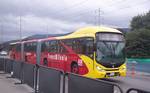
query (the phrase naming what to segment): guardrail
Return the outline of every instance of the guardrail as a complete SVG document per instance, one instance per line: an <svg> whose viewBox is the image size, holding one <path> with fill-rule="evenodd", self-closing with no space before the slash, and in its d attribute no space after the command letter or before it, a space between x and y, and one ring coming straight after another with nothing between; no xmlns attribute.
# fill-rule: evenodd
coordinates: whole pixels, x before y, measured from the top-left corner
<svg viewBox="0 0 150 93"><path fill-rule="evenodd" d="M26 83L27 84L31 87L34 88L35 82L35 77L36 79L35 75L36 77L35 72L36 68L35 67L37 66L27 63L23 62L25 63L21 62L23 63L22 74L23 75L22 78L22 83Z"/></svg>
<svg viewBox="0 0 150 93"><path fill-rule="evenodd" d="M0 71L4 71L4 66L5 68L4 63L5 63L4 58L0 58Z"/></svg>
<svg viewBox="0 0 150 93"><path fill-rule="evenodd" d="M35 92L36 93L123 93L122 89L119 86L109 82L105 81L88 78L76 74L68 73L64 73L63 71L47 67L36 65L31 64L24 62L18 62L8 59L6 59L0 58L0 70L5 72L13 74L12 77L12 78L16 78L20 80L22 82L19 84L23 84L24 83L28 85L33 88L34 88ZM130 91L137 90L137 93L149 93L147 92L136 89L130 89L126 92L129 93L133 93Z"/></svg>
<svg viewBox="0 0 150 93"><path fill-rule="evenodd" d="M38 71L39 69L39 76L38 74L39 78L38 84L39 88L38 86L38 91L41 93L61 93L61 88L60 90L61 84L61 76L63 73L64 72L54 69L40 66L39 67Z"/></svg>
<svg viewBox="0 0 150 93"><path fill-rule="evenodd" d="M67 75L65 79L66 79L65 82L66 80L68 85L66 86L69 87L65 89L67 89L65 93L123 93L122 89L117 85L116 85L112 83L100 80L88 78L86 78L82 76L75 74L71 73L67 73ZM114 88L116 87L117 89Z"/></svg>
<svg viewBox="0 0 150 93"><path fill-rule="evenodd" d="M129 93L150 93L150 92L143 90L132 88L131 88L126 92Z"/></svg>

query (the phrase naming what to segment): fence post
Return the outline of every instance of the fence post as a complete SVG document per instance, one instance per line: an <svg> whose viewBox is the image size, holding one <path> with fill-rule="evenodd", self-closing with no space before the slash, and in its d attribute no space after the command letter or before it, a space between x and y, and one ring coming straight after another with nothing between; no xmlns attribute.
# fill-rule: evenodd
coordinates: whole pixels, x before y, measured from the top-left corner
<svg viewBox="0 0 150 93"><path fill-rule="evenodd" d="M68 73L64 73L63 78L63 93L68 93Z"/></svg>
<svg viewBox="0 0 150 93"><path fill-rule="evenodd" d="M5 58L3 58L4 65L4 69L3 67L4 70L4 73L6 73L6 62Z"/></svg>
<svg viewBox="0 0 150 93"><path fill-rule="evenodd" d="M35 66L35 82L34 87L35 93L38 93L38 83L39 73L38 75L39 65L37 63Z"/></svg>
<svg viewBox="0 0 150 93"><path fill-rule="evenodd" d="M23 69L24 64L21 60L21 67L20 76L21 74L20 78L21 80L21 84L23 84L23 74L24 76Z"/></svg>

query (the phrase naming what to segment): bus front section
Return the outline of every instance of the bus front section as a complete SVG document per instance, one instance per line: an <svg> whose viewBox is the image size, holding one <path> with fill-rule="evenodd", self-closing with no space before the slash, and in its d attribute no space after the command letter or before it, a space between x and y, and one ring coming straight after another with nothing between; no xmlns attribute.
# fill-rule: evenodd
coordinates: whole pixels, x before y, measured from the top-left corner
<svg viewBox="0 0 150 93"><path fill-rule="evenodd" d="M95 71L96 73L94 74L98 74L95 76L101 78L105 77L109 77L122 76L126 76L126 69L125 58L126 60L125 55L125 43L124 36L120 33L113 33L109 32L105 33L100 32L96 34L96 44L95 61Z"/></svg>

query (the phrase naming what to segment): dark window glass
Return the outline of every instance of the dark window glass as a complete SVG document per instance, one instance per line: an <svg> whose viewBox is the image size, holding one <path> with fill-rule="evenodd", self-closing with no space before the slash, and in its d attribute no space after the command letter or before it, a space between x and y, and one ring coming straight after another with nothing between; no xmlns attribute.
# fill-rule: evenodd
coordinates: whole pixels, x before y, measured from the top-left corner
<svg viewBox="0 0 150 93"><path fill-rule="evenodd" d="M50 46L50 42L48 41L44 41L43 43L42 41L41 50L42 52L46 52L47 51L48 53Z"/></svg>
<svg viewBox="0 0 150 93"><path fill-rule="evenodd" d="M94 54L93 56L94 48L94 39L86 39L85 42L85 49L84 47L85 51L84 49L86 55L92 58L93 58Z"/></svg>
<svg viewBox="0 0 150 93"><path fill-rule="evenodd" d="M65 41L66 40L62 40L58 41L58 52L61 53L67 53L67 51L65 47L63 45Z"/></svg>
<svg viewBox="0 0 150 93"><path fill-rule="evenodd" d="M28 42L30 43L25 43L25 44L24 47L25 45L24 50L27 52L36 52L37 46L37 42Z"/></svg>
<svg viewBox="0 0 150 93"><path fill-rule="evenodd" d="M58 41L54 40L50 41L48 41L50 42L46 44L49 46L49 52L57 53L58 51Z"/></svg>
<svg viewBox="0 0 150 93"><path fill-rule="evenodd" d="M21 50L21 44L16 44L16 51L20 52Z"/></svg>
<svg viewBox="0 0 150 93"><path fill-rule="evenodd" d="M92 38L74 38L76 39L71 39L61 40L65 45L66 46L70 49L72 49L75 53L80 54L84 54L92 58L93 58L93 54L94 50L93 52L94 46L94 39Z"/></svg>
<svg viewBox="0 0 150 93"><path fill-rule="evenodd" d="M46 46L45 42L42 42L41 46L41 50L42 52L46 51Z"/></svg>
<svg viewBox="0 0 150 93"><path fill-rule="evenodd" d="M21 44L15 44L10 46L10 51L13 50L14 50L18 52L22 51L21 50Z"/></svg>
<svg viewBox="0 0 150 93"><path fill-rule="evenodd" d="M16 45L14 44L15 45L10 45L9 51L16 50Z"/></svg>

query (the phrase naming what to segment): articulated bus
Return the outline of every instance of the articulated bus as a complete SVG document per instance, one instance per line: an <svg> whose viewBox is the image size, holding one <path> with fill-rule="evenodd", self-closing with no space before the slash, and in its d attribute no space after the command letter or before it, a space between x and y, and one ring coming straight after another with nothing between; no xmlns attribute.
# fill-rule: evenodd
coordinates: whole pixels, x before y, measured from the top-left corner
<svg viewBox="0 0 150 93"><path fill-rule="evenodd" d="M61 36L50 37L42 39L32 40L25 41L21 42L23 53L23 59L21 59L26 61L24 62L28 62L33 64L37 64L45 66L63 70L65 72L70 72L82 75L87 77L94 78L102 78L109 77L122 76L126 76L125 49L125 40L123 34L119 31L115 29L106 27L85 27L87 28L82 28L74 32L67 35Z"/></svg>

